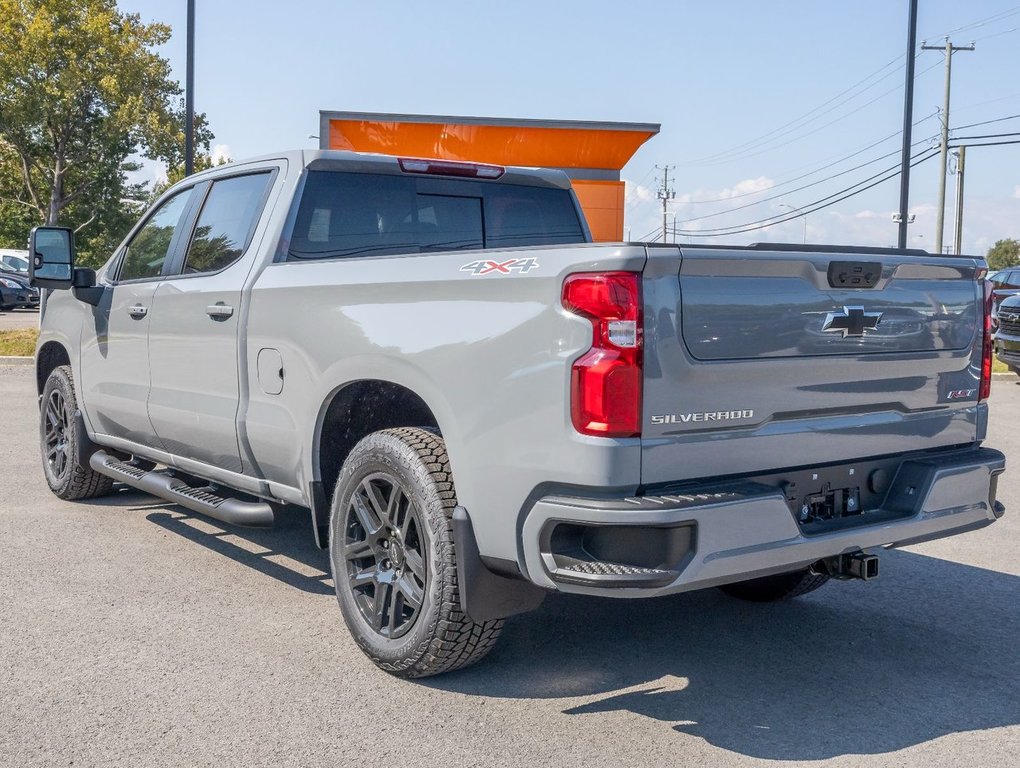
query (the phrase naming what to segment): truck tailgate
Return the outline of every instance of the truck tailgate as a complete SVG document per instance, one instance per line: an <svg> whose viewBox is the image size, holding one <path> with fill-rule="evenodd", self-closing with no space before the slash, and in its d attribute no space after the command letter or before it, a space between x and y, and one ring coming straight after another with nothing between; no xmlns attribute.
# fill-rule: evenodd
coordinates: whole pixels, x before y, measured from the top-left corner
<svg viewBox="0 0 1020 768"><path fill-rule="evenodd" d="M977 405L981 363L982 289L976 278L983 263L973 259L908 254L651 247L643 281L645 313L645 377L643 401L642 484L652 484L825 463L970 443L983 438L985 407Z"/></svg>

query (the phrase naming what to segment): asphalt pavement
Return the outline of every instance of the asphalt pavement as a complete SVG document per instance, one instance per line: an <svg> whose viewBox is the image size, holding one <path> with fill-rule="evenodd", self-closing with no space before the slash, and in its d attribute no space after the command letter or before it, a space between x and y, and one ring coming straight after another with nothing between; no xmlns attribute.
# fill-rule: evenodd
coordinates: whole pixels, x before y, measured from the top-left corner
<svg viewBox="0 0 1020 768"><path fill-rule="evenodd" d="M4 311L0 311L0 331L7 330L13 330L25 328L38 328L40 315L37 309L22 309Z"/></svg>
<svg viewBox="0 0 1020 768"><path fill-rule="evenodd" d="M1012 464L998 486L1007 516L984 530L883 555L881 578L875 582L833 583L796 601L774 605L741 604L714 590L643 602L552 596L538 612L510 619L496 652L475 668L421 682L399 681L376 669L357 649L344 628L329 581L327 556L313 545L307 514L289 513L272 532L232 529L129 490L93 503L62 503L48 492L39 466L33 372L28 366L0 368L0 754L0 766L585 766L737 766L823 764L838 766L1019 766L1020 748L1020 470ZM995 381L989 444L1020 460L1020 388L1011 380Z"/></svg>

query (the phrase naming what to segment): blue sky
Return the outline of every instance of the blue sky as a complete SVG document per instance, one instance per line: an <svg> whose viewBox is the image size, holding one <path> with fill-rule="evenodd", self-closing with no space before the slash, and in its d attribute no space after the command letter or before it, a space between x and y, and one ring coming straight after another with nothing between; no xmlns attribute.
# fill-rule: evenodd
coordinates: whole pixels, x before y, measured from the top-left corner
<svg viewBox="0 0 1020 768"><path fill-rule="evenodd" d="M662 132L643 147L623 171L629 186L626 225L633 239L649 234L661 221L654 165L675 165L677 199L670 209L683 230L734 227L785 213L828 196L897 163L896 155L851 172L854 166L898 150L902 110L907 0L738 0L651 2L558 1L476 2L359 2L312 0L230 2L196 0L196 105L208 115L220 151L239 158L286 148L317 146L318 109L662 123ZM957 45L976 41L977 50L954 55L951 127L1020 114L1020 2L1016 0L920 0L918 36L938 45L947 32ZM1020 145L969 149L966 170L965 251L983 253L996 238L1020 236ZM806 217L809 241L888 245L896 240L889 214L899 206L896 179ZM914 115L919 152L938 131L944 68L941 52L925 52L918 57ZM918 217L910 232L911 246L933 248L938 160L918 165L912 176L911 207ZM121 9L173 25L175 36L162 50L184 82L185 0L122 0ZM804 235L802 218L763 230L697 242L799 241ZM959 136L1020 131L1020 118L953 132ZM956 176L949 180L945 243L951 243ZM873 145L870 149L796 182L786 182Z"/></svg>

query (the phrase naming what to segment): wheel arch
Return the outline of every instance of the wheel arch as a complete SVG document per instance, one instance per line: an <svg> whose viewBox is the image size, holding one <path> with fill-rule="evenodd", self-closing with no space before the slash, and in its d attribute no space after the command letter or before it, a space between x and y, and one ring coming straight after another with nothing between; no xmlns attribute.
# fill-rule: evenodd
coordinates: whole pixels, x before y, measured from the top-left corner
<svg viewBox="0 0 1020 768"><path fill-rule="evenodd" d="M39 347L36 354L36 372L37 394L41 396L47 380L54 369L63 365L71 366L70 356L67 349L61 342L54 340L48 340Z"/></svg>
<svg viewBox="0 0 1020 768"><path fill-rule="evenodd" d="M326 531L333 491L343 463L358 442L371 433L395 427L427 427L443 436L443 429L435 408L418 392L403 384L385 379L367 378L347 382L334 388L322 402L316 419L311 450L312 504L313 522L319 547L325 547L327 543Z"/></svg>

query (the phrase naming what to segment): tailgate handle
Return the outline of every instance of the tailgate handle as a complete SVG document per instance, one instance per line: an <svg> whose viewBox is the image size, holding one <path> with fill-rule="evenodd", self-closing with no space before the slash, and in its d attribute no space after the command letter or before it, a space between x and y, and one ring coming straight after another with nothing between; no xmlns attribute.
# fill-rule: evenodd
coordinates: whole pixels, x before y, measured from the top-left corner
<svg viewBox="0 0 1020 768"><path fill-rule="evenodd" d="M875 262L859 262L835 261L830 263L828 270L829 285L834 288L874 288L877 284L882 272L882 264Z"/></svg>

